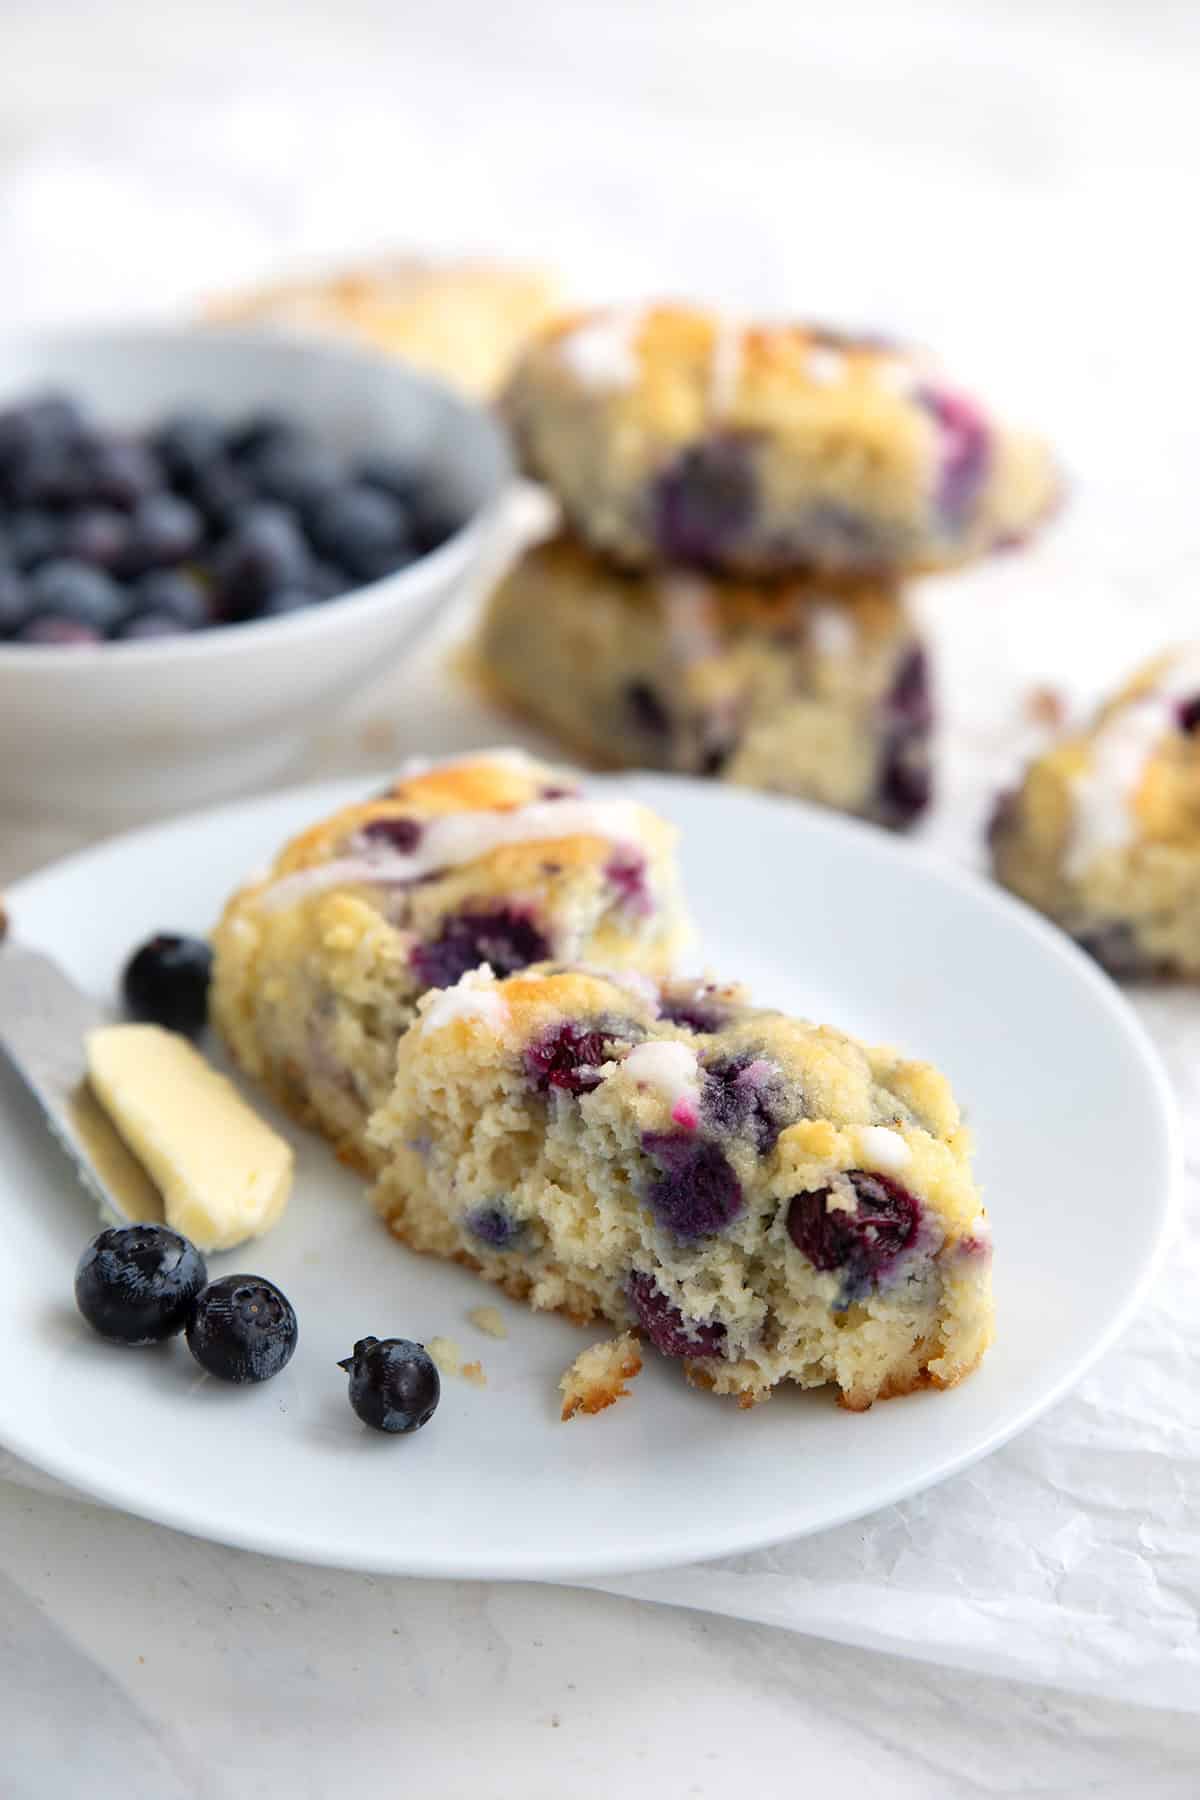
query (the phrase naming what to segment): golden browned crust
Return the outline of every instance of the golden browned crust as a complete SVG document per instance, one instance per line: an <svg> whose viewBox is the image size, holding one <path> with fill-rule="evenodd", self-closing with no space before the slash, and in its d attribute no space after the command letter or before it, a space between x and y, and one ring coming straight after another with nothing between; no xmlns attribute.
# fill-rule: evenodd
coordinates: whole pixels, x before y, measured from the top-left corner
<svg viewBox="0 0 1200 1800"><path fill-rule="evenodd" d="M559 312L561 300L557 281L545 271L478 260L435 260L397 256L310 277L278 282L250 292L216 299L206 309L209 318L220 324L258 322L349 337L433 370L475 395L489 396L501 385L527 341Z"/></svg>

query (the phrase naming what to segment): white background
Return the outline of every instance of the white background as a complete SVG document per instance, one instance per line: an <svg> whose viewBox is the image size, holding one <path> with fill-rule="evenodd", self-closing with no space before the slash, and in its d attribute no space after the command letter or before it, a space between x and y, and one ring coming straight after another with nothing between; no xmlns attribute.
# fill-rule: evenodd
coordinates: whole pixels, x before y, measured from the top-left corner
<svg viewBox="0 0 1200 1800"><path fill-rule="evenodd" d="M1071 512L1037 552L929 590L950 715L946 800L931 835L960 854L972 844L991 779L1029 740L1020 709L1031 680L1051 681L1075 701L1092 695L1129 658L1190 627L1200 567L1194 245L1200 9L1159 0L801 5L801 0L561 0L175 6L0 3L0 322L186 310L221 288L346 252L406 246L546 259L583 295L673 291L892 330L936 344L960 372L1056 438L1074 480ZM64 1796L382 1795L603 1796L855 1791L936 1800L995 1794L1194 1796L1200 1786L1200 1723L832 1647L765 1628L574 1592L383 1581L295 1569L189 1542L95 1510L0 1485L0 1790L7 1800ZM32 866L79 834L0 820L0 877ZM434 679L404 674L445 735L484 731ZM362 759L359 736L324 745L322 771Z"/></svg>

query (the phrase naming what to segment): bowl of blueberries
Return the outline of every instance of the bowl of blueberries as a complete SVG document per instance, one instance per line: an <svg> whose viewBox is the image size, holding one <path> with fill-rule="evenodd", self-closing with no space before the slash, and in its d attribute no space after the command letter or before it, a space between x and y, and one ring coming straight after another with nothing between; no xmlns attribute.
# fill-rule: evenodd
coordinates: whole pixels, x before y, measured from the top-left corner
<svg viewBox="0 0 1200 1800"><path fill-rule="evenodd" d="M482 580L497 543L512 470L503 434L490 415L440 382L391 359L315 342L201 328L132 328L39 332L0 340L0 803L40 812L115 817L173 810L275 777L365 681L383 672L456 595Z"/></svg>

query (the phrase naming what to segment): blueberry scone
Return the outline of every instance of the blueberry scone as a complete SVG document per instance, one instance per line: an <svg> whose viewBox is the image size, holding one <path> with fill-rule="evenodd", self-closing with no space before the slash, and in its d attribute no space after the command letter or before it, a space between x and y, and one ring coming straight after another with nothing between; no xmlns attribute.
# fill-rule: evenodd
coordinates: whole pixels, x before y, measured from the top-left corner
<svg viewBox="0 0 1200 1800"><path fill-rule="evenodd" d="M1061 925L1117 978L1200 977L1200 645L1164 654L1138 672L1117 696L1102 706L1089 728L1063 739L1031 764L1018 788L999 801L989 829L993 864L998 879Z"/></svg>
<svg viewBox="0 0 1200 1800"><path fill-rule="evenodd" d="M493 594L478 637L474 668L490 692L564 738L578 753L603 762L718 775L735 783L795 794L896 827L911 823L929 801L932 704L926 654L897 590L885 584L798 576L768 585L715 580L694 572L623 573L565 536L530 550Z"/></svg>
<svg viewBox="0 0 1200 1800"><path fill-rule="evenodd" d="M796 570L900 573L949 565L1026 536L1055 504L1059 487L1051 457L1042 441L1008 429L953 386L923 356L876 339L851 338L814 326L742 326L692 308L663 305L572 316L535 340L518 364L505 394L504 407L528 472L553 488L574 528L598 549L632 568L661 562L757 577Z"/></svg>
<svg viewBox="0 0 1200 1800"><path fill-rule="evenodd" d="M414 1017L417 1000L427 989L452 987L464 973L485 962L504 975L549 957L587 957L607 967L663 973L688 937L674 861L674 830L647 809L624 799L585 799L571 779L516 752L499 752L401 777L385 794L317 824L284 848L268 872L232 897L214 934L213 1015L240 1065L302 1120L323 1130L347 1160L365 1167L364 1124L391 1090L397 1042Z"/></svg>
<svg viewBox="0 0 1200 1800"><path fill-rule="evenodd" d="M210 307L210 315L217 321L266 323L296 330L348 336L442 375L475 395L490 396L502 384L528 340L562 308L557 283L545 271L481 262L439 262L410 257L396 257L323 277L285 281L250 294L224 298Z"/></svg>
<svg viewBox="0 0 1200 1800"><path fill-rule="evenodd" d="M806 1388L833 1382L852 1411L922 1385L951 1386L975 1368L991 1337L990 1233L970 1167L970 1144L946 1080L931 1067L861 1044L837 1031L753 1008L739 988L690 983L628 983L587 970L544 967L498 981L482 970L420 1004L418 1022L400 1044L394 1092L369 1123L378 1172L372 1198L397 1237L414 1249L460 1260L531 1305L639 1330L665 1356L680 1358L691 1381L752 1405L785 1379Z"/></svg>

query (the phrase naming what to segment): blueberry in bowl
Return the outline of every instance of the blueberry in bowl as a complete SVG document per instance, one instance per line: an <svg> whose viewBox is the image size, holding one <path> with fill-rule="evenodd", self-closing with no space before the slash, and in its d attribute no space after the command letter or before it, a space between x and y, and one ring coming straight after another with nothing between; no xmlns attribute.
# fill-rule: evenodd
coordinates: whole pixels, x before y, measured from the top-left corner
<svg viewBox="0 0 1200 1800"><path fill-rule="evenodd" d="M322 729L330 711L398 658L441 608L488 561L512 471L504 434L490 414L442 383L388 358L342 346L232 330L131 328L28 333L0 344L0 801L111 820L189 806L275 778Z"/></svg>

